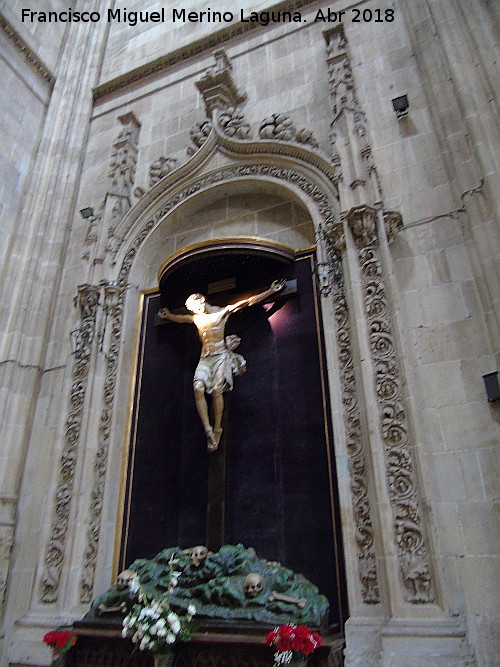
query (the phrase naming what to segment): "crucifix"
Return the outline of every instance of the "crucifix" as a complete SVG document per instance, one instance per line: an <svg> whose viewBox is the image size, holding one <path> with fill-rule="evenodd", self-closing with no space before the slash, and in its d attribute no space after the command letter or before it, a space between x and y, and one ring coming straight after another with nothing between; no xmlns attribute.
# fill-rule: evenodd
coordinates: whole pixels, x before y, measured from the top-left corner
<svg viewBox="0 0 500 667"><path fill-rule="evenodd" d="M272 283L269 289L248 298L241 299L232 304L220 307L208 303L202 294L191 294L184 303L190 314L179 314L171 312L168 308L162 308L158 313L155 324L163 324L167 320L179 323L192 323L196 326L202 346L200 358L194 374L193 385L196 407L206 435L209 454L207 526L207 546L211 549L218 549L224 542L224 528L226 472L226 449L223 425L224 419L224 393L233 390L233 375L241 375L246 369L246 363L243 357L234 351L241 339L236 335L225 336L225 326L231 314L248 306L263 302L282 291L289 294L297 290L293 288L284 290L286 280L277 280ZM212 420L208 410L207 393L212 399Z"/></svg>

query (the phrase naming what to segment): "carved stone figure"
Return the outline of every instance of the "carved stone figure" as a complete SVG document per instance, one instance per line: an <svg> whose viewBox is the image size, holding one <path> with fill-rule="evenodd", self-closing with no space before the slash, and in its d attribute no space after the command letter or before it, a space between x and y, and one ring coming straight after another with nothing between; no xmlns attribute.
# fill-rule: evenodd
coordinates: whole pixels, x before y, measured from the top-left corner
<svg viewBox="0 0 500 667"><path fill-rule="evenodd" d="M224 406L223 393L233 389L233 376L245 372L246 366L244 358L233 351L240 339L236 336L225 337L225 325L230 315L238 310L258 303L284 287L285 280L273 282L269 289L254 296L223 307L215 306L208 303L202 294L191 294L185 304L191 315L173 314L166 308L160 309L158 317L180 323L195 323L202 345L201 357L195 371L193 383L197 409L207 437L208 450L213 451L217 449L222 433L221 425ZM214 421L210 423L206 394L211 394L213 403Z"/></svg>

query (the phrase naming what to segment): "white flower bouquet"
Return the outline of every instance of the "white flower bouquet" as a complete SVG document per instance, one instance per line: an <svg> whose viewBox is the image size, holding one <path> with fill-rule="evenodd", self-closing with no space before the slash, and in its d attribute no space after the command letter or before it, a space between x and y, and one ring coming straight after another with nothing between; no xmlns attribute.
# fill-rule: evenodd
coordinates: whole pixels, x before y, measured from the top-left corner
<svg viewBox="0 0 500 667"><path fill-rule="evenodd" d="M185 615L179 615L170 608L170 596L173 589L176 585L179 574L172 569L176 561L171 557L170 564L170 584L167 591L161 598L155 599L148 597L140 585L138 577L134 578L130 585L132 592L134 588L138 595L138 601L123 620L122 636L131 638L141 651L149 651L153 653L168 653L177 641L188 641L190 637L190 629L189 625L196 612L195 605L189 605Z"/></svg>

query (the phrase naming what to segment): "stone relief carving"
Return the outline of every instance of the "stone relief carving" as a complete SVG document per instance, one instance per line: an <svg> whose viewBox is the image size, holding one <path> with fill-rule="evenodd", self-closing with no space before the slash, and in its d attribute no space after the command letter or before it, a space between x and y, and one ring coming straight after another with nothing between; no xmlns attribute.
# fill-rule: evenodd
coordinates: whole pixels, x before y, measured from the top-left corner
<svg viewBox="0 0 500 667"><path fill-rule="evenodd" d="M123 126L113 147L108 175L111 180L110 194L117 195L125 199L126 202L115 203L114 208L119 208L112 217L117 218L122 216L130 207L132 189L134 184L138 149L137 147L140 128L140 124L133 113L128 113L118 118Z"/></svg>
<svg viewBox="0 0 500 667"><path fill-rule="evenodd" d="M99 230L102 220L105 202L103 200L97 212L89 218L89 224L84 241L84 251L81 257L82 260L89 260L91 255L91 247L97 244L99 236Z"/></svg>
<svg viewBox="0 0 500 667"><path fill-rule="evenodd" d="M263 139L270 139L282 141L294 141L300 143L307 144L313 148L317 148L318 144L311 132L305 129L297 130L290 117L285 114L276 113L261 122L259 129L259 136Z"/></svg>
<svg viewBox="0 0 500 667"><path fill-rule="evenodd" d="M382 193L381 186L373 158L372 151L368 138L366 117L357 97L343 26L339 26L324 33L326 44L329 86L333 120L331 124L330 139L333 151L332 160L337 170L336 182L342 181L353 190L360 188L364 191L360 198L366 197L377 203L382 202ZM350 150L346 152L345 145L350 145ZM344 153L344 165L342 156Z"/></svg>
<svg viewBox="0 0 500 667"><path fill-rule="evenodd" d="M344 423L348 456L353 510L356 527L355 537L358 557L358 574L363 601L368 604L377 604L381 601L374 540L371 504L369 498L366 459L358 400L358 390L355 373L351 340L353 335L350 324L348 304L342 284L337 283L334 290L333 299L336 326L335 331L338 349L339 369L343 389ZM334 181L338 183L344 179L344 170L350 174L351 168L343 165L341 154L337 147L338 139L348 137L350 123L343 111L359 112L359 106L355 95L354 84L347 52L347 41L342 28L339 27L325 33L330 94L333 118L330 137L333 149L332 161L335 171ZM342 214L341 220L328 227L328 232L338 253L345 252L346 244L344 222L345 214ZM350 185L353 189L359 184L355 178Z"/></svg>
<svg viewBox="0 0 500 667"><path fill-rule="evenodd" d="M157 160L150 164L149 169L149 180L148 187L151 188L163 178L173 171L176 167L178 162L177 158L160 156ZM146 191L142 186L137 186L133 191L134 196L139 199L145 195ZM111 236L114 230L111 230Z"/></svg>
<svg viewBox="0 0 500 667"><path fill-rule="evenodd" d="M4 32L6 36L10 39L16 48L36 73L49 85L50 89L54 88L55 78L45 65L20 36L10 23L6 20L4 16L0 14L0 27Z"/></svg>
<svg viewBox="0 0 500 667"><path fill-rule="evenodd" d="M149 170L149 187L152 187L159 181L171 172L175 168L177 163L177 159L170 157L162 157L161 157L150 165Z"/></svg>
<svg viewBox="0 0 500 667"><path fill-rule="evenodd" d="M206 119L197 123L191 128L190 135L192 141L197 149L201 148L208 138L213 126L213 124L211 120ZM195 150L191 146L187 150L188 154L190 155L194 154Z"/></svg>
<svg viewBox="0 0 500 667"><path fill-rule="evenodd" d="M204 101L207 117L211 119L214 109L224 110L231 107L236 108L246 100L246 93L239 91L233 79L232 72L232 65L224 49L219 49L214 52L215 64L209 67L203 75L195 84L202 96Z"/></svg>
<svg viewBox="0 0 500 667"><path fill-rule="evenodd" d="M375 373L375 387L379 410L380 429L385 446L387 483L394 520L395 537L406 601L413 603L430 603L434 598L431 580L429 552L419 506L417 482L411 454L407 421L401 390L402 384L392 332L392 328L380 257L377 225L378 217L377 210L367 204L350 209L345 216L356 245L363 283L363 290L371 356ZM344 178L343 173L349 174L348 184L351 190L360 189L359 200L372 201L382 210L382 191L368 138L366 119L357 98L343 26L339 26L325 33L333 120L331 137L334 151L334 162L338 167L340 181ZM387 239L392 240L402 224L401 216L393 211L381 214ZM367 484L365 470L360 477L351 469L351 481L355 514L359 490L354 491L357 483ZM362 589L373 575L370 566L366 572L359 570ZM351 148L349 153L343 153L337 140L340 136ZM349 439L356 430L354 422L346 428ZM349 377L344 376L344 390L349 384ZM336 317L342 315L336 302ZM351 201L347 193L346 200Z"/></svg>
<svg viewBox="0 0 500 667"><path fill-rule="evenodd" d="M249 124L245 122L244 115L240 108L229 107L218 113L217 121L219 126L226 135L230 137L235 137L239 139L245 139L250 138L251 133L251 129Z"/></svg>
<svg viewBox="0 0 500 667"><path fill-rule="evenodd" d="M137 159L139 134L141 126L134 113L130 112L118 118L122 126L116 141L113 145L108 174L111 184L105 197L99 206L97 211L89 220L89 226L84 241L84 250L81 258L85 261L102 261L109 249L109 239L107 241L103 238L106 233L110 237L113 233L113 225L123 218L131 206Z"/></svg>
<svg viewBox="0 0 500 667"><path fill-rule="evenodd" d="M207 115L207 119L197 123L192 128L189 135L197 150L202 147L207 140L214 123L223 135L233 138L244 140L251 138L251 127L246 121L240 104L246 100L246 94L238 91L232 77L232 64L223 49L215 52L215 65L208 68L203 76L196 84L203 97ZM312 132L304 128L297 129L290 118L285 114L276 113L262 121L259 130L259 138L277 141L285 141L301 143L315 149L319 148L318 143L314 137ZM187 150L188 155L192 155L197 151L191 146Z"/></svg>
<svg viewBox="0 0 500 667"><path fill-rule="evenodd" d="M179 204L189 195L224 180L242 176L263 175L288 180L302 189L318 204L323 215L326 226L335 220L331 204L327 196L313 183L294 170L267 164L244 164L239 166L228 168L201 178L166 202L150 222L154 225L172 209ZM120 235L117 234L110 239L110 255L115 258L130 230L130 228L120 230ZM301 158L299 147L292 145L282 144L280 153ZM332 179L332 169L324 169L325 163L319 161L317 167L324 171L326 177ZM258 147L258 143L251 146L253 151ZM235 148L235 144L230 144L231 148ZM238 150L243 144L236 146ZM221 136L218 141L222 141Z"/></svg>
<svg viewBox="0 0 500 667"><path fill-rule="evenodd" d="M429 551L421 514L417 479L411 451L407 419L402 393L402 384L394 342L388 302L384 284L377 230L377 211L371 207L361 206L351 210L347 218L357 249L362 275L364 296L370 340L370 347L375 370L375 381L380 420L381 431L385 447L387 480L391 505L394 518L394 529L402 578L406 591L406 601L413 603L429 603L434 601ZM392 211L385 219L391 230L401 224L400 216Z"/></svg>
<svg viewBox="0 0 500 667"><path fill-rule="evenodd" d="M353 509L356 529L355 538L358 551L358 571L363 601L368 604L380 604L380 594L374 544L374 535L368 491L366 463L356 381L351 341L352 334L349 319L349 309L342 285L336 284L333 296L335 322L335 330L338 350L339 370L343 390L342 399L345 431Z"/></svg>
<svg viewBox="0 0 500 667"><path fill-rule="evenodd" d="M111 320L111 330L106 357L107 367L103 398L104 406L101 415L98 436L98 445L94 465L91 504L89 510L89 526L87 534L87 545L85 551L82 577L80 583L80 603L89 603L92 599L95 569L100 535L103 500L108 458L112 412L118 362L120 329L117 329L117 322L121 322L127 283L119 285L104 285L104 309L107 315Z"/></svg>
<svg viewBox="0 0 500 667"><path fill-rule="evenodd" d="M66 429L54 505L51 531L45 555L45 567L40 584L40 602L51 603L57 601L59 583L63 564L65 540L68 527L81 426L83 415L85 394L87 385L92 344L94 339L97 307L99 299L100 289L92 284L79 285L75 305L80 310L82 347L74 362L69 414L66 423Z"/></svg>
<svg viewBox="0 0 500 667"><path fill-rule="evenodd" d="M205 143L215 122L223 133L230 137L241 139L246 139L250 137L250 125L245 120L241 105L246 99L246 94L238 90L232 76L232 65L227 55L222 48L214 52L215 64L209 67L200 79L195 84L203 97L207 118L193 126L190 132L191 139L197 150ZM195 149L190 146L187 150L188 155L194 155Z"/></svg>

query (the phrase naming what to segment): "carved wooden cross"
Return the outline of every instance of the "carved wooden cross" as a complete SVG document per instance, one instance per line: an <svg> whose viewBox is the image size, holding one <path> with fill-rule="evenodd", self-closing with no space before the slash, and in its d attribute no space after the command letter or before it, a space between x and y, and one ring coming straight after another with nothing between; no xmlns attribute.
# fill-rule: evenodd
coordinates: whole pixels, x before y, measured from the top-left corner
<svg viewBox="0 0 500 667"><path fill-rule="evenodd" d="M229 408L227 399L223 415L222 434L217 449L209 453L208 472L208 489L206 535L206 544L210 551L216 551L225 544L225 499L227 470L226 443L226 438ZM268 311L269 317L281 307L289 297L297 293L297 280L289 280L282 290L259 303L274 302L274 306ZM170 321L156 317L154 326L163 325ZM234 303L248 296L234 295Z"/></svg>

